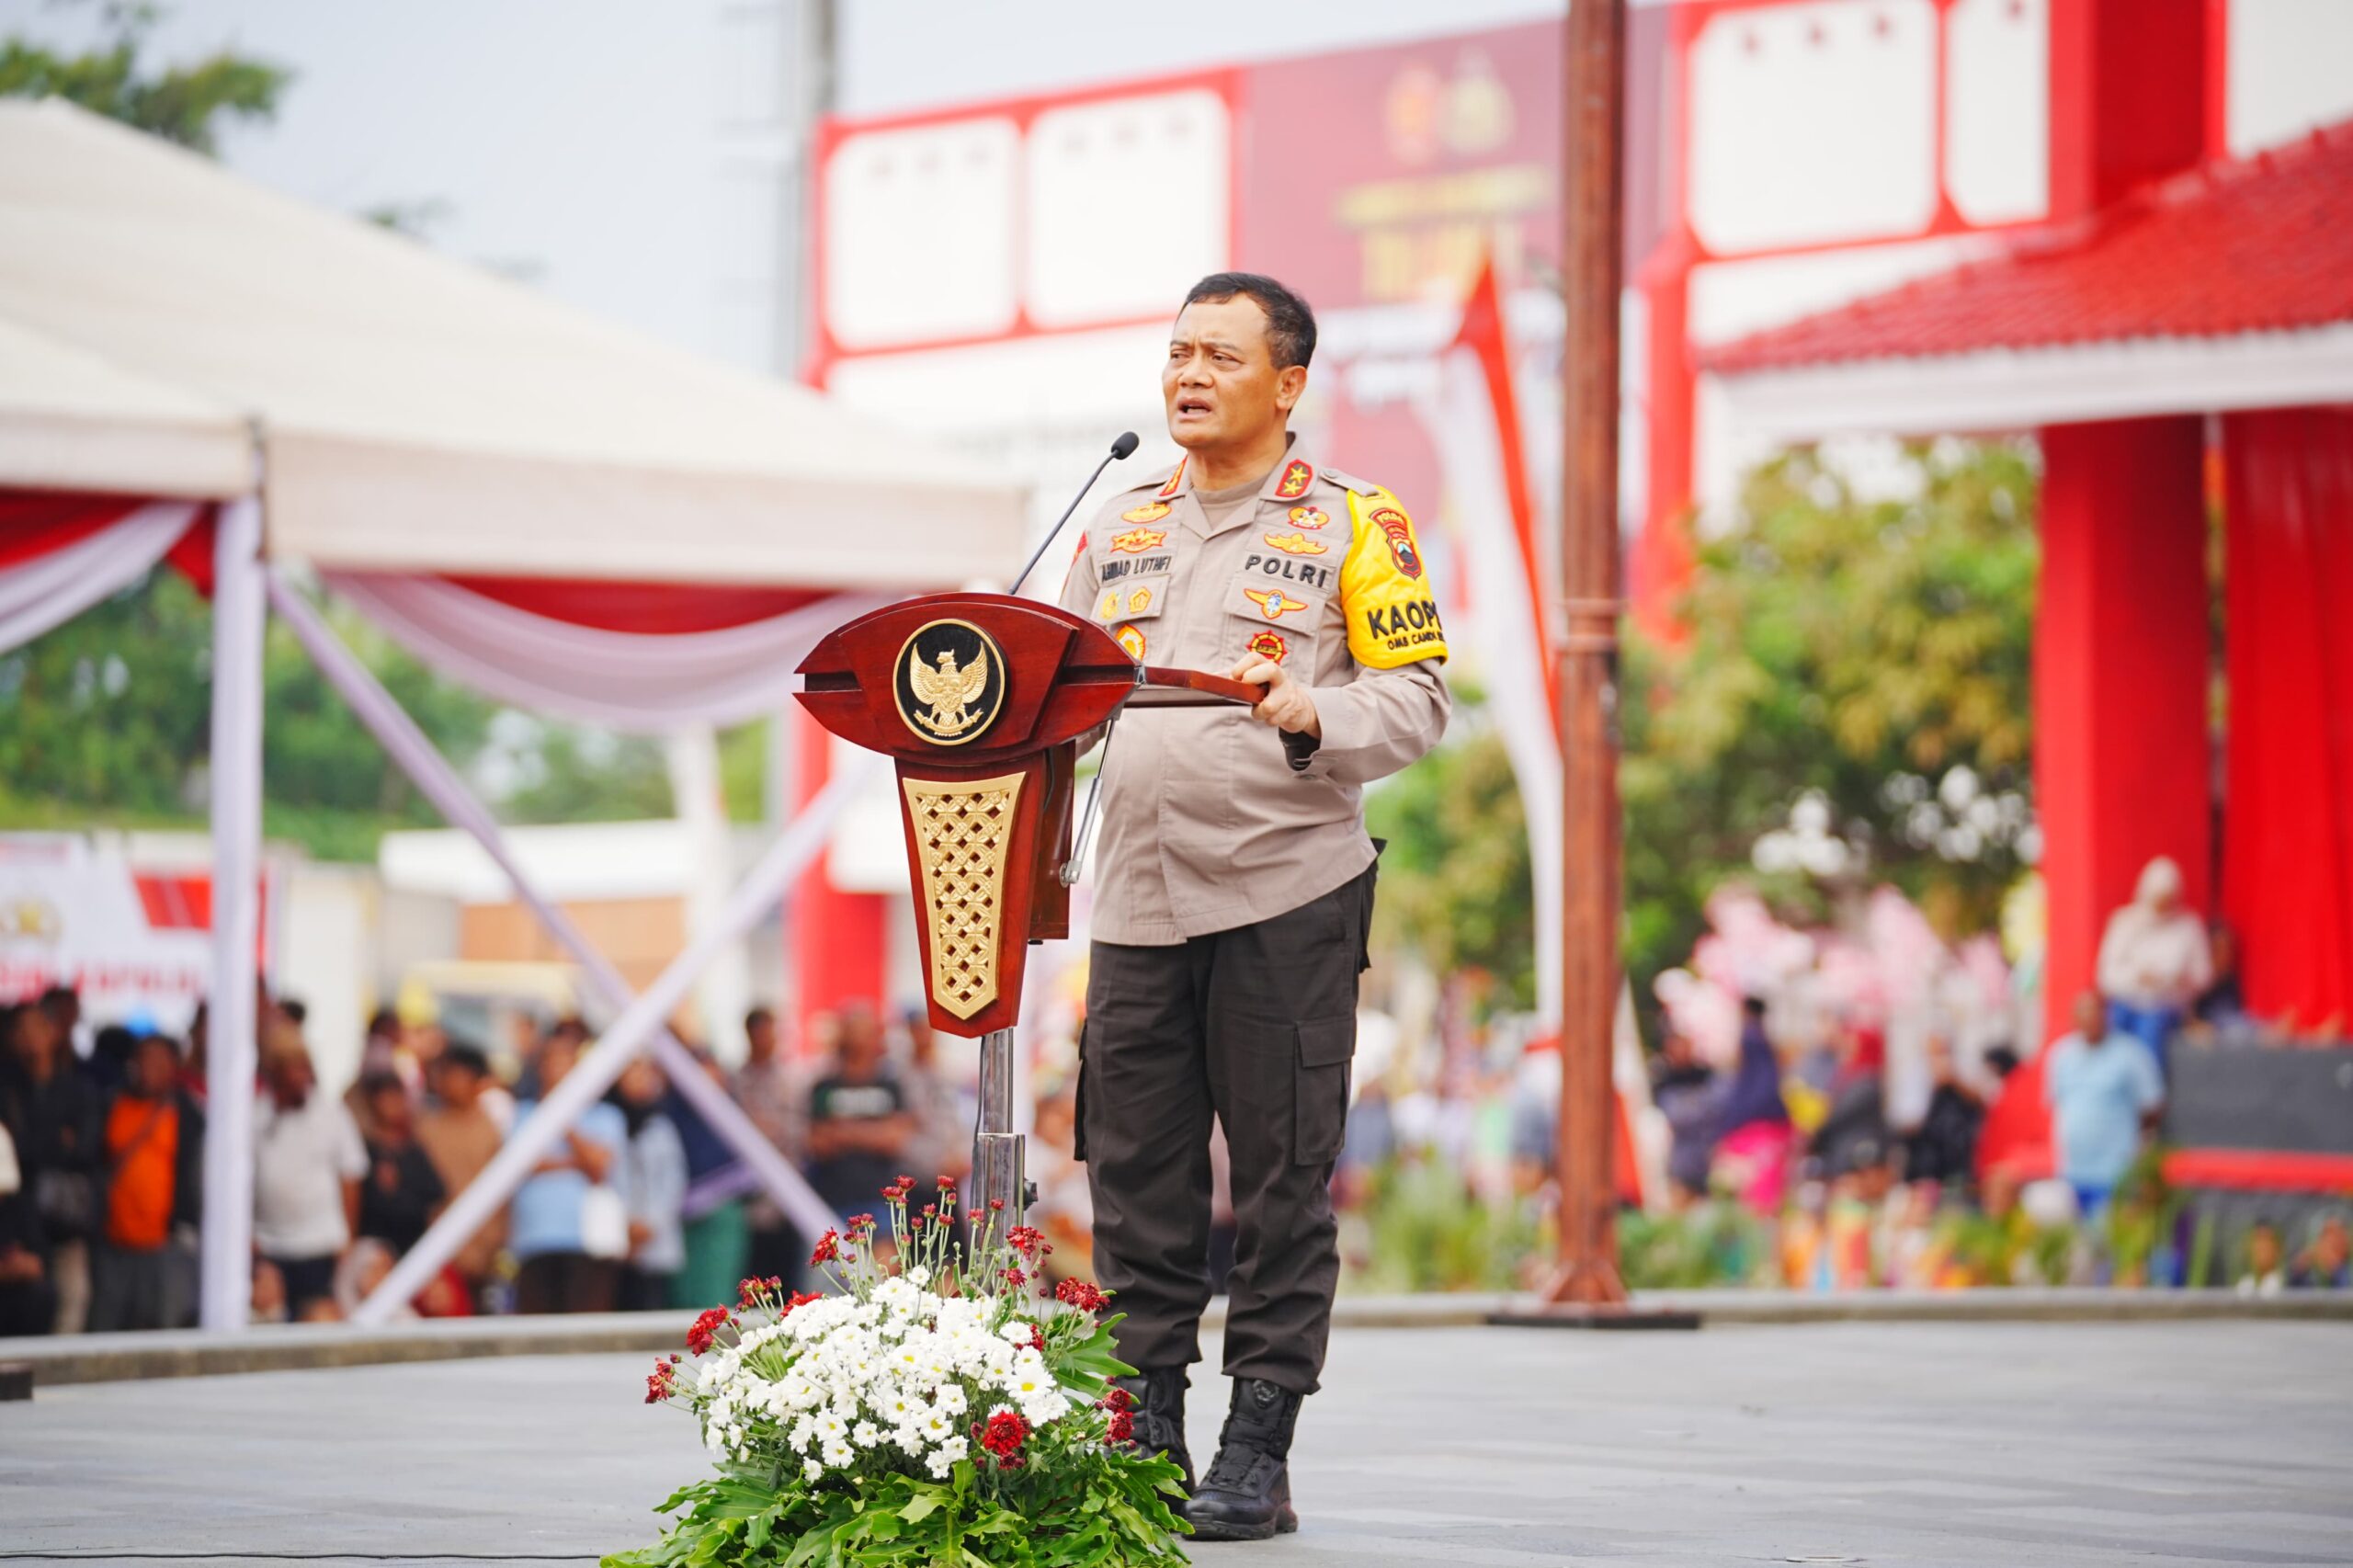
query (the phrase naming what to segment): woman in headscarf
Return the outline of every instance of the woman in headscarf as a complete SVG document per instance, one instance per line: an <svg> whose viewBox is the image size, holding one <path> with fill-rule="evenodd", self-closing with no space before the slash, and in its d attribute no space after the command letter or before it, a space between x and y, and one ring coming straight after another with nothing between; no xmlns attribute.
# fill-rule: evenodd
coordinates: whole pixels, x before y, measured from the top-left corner
<svg viewBox="0 0 2353 1568"><path fill-rule="evenodd" d="M2101 944L2097 970L2099 988L2109 1000L2110 1026L2143 1042L2163 1072L2168 1068L2167 1045L2195 1000L2213 980L2213 967L2205 923L2184 903L2182 873L2172 858L2161 856L2150 860L2141 874L2134 899L2111 915Z"/></svg>

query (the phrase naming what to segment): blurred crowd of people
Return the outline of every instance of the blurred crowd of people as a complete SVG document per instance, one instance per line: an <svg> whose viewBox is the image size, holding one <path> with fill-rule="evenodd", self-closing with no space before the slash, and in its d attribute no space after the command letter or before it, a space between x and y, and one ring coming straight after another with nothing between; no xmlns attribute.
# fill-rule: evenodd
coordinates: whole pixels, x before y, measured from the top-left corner
<svg viewBox="0 0 2353 1568"><path fill-rule="evenodd" d="M61 987L0 1016L0 1336L192 1326L204 1206L207 1109L206 1013L199 1007L186 1039L112 1026L85 1032L75 994ZM349 1315L584 1058L593 1037L576 1017L529 1028L494 1060L482 1046L382 1011L370 1023L356 1079L342 1096L322 1093L297 999L260 996L253 1123L252 1320L329 1322ZM430 1315L636 1310L729 1301L745 1274L800 1278L812 1247L658 1064L641 1055L576 1121L401 1312ZM791 1050L766 1006L745 1018L744 1063L732 1072L691 1044L700 1064L838 1214L872 1209L880 1187L903 1173L967 1176L972 1107L939 1072L937 1043L919 1009L887 1024L876 1006L854 1005L812 1017L809 1039Z"/></svg>

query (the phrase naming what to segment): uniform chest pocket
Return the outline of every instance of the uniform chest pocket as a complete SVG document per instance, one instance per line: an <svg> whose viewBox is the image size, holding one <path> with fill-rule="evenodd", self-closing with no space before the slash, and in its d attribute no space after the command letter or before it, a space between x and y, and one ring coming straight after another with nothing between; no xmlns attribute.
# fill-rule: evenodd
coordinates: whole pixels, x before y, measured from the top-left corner
<svg viewBox="0 0 2353 1568"><path fill-rule="evenodd" d="M1227 638L1236 656L1248 653L1281 665L1312 644L1337 578L1337 569L1312 559L1290 556L1275 551L1253 551L1225 586L1223 604Z"/></svg>
<svg viewBox="0 0 2353 1568"><path fill-rule="evenodd" d="M1093 610L1097 623L1109 627L1120 622L1154 619L1164 612L1171 576L1167 572L1115 578L1101 585Z"/></svg>

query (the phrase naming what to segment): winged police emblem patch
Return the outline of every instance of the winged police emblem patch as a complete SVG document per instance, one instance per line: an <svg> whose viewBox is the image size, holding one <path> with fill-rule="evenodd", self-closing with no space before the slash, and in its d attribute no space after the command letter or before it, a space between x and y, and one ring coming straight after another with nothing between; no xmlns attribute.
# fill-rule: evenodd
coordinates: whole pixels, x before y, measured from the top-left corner
<svg viewBox="0 0 2353 1568"><path fill-rule="evenodd" d="M1006 669L1002 651L990 636L967 621L942 619L920 627L903 646L894 665L893 692L897 710L910 730L923 739L943 746L968 744L986 732L1001 712L1006 687Z"/></svg>

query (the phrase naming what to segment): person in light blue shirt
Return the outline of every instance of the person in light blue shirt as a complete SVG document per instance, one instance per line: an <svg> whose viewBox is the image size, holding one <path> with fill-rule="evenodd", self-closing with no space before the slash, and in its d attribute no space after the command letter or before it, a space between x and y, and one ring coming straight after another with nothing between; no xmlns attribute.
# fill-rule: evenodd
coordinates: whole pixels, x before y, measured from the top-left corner
<svg viewBox="0 0 2353 1568"><path fill-rule="evenodd" d="M2075 1031L2053 1043L2045 1073L2045 1095L2052 1110L2061 1176L2074 1187L2083 1213L2089 1216L2104 1207L2140 1151L2144 1131L2153 1127L2164 1099L2163 1077L2154 1056L2138 1040L2109 1028L2106 1002L2097 991L2087 991L2078 997L2072 1010Z"/></svg>
<svg viewBox="0 0 2353 1568"><path fill-rule="evenodd" d="M615 1308L620 1279L620 1255L590 1256L585 1216L593 1190L601 1190L605 1203L618 1203L609 1185L629 1138L623 1112L608 1102L589 1106L559 1143L518 1188L510 1207L508 1248L517 1261L517 1304L522 1312L605 1312ZM548 1039L540 1057L540 1092L549 1095L573 1069L580 1050L574 1040L560 1032ZM518 1102L513 1125L518 1131L537 1108L536 1102Z"/></svg>

